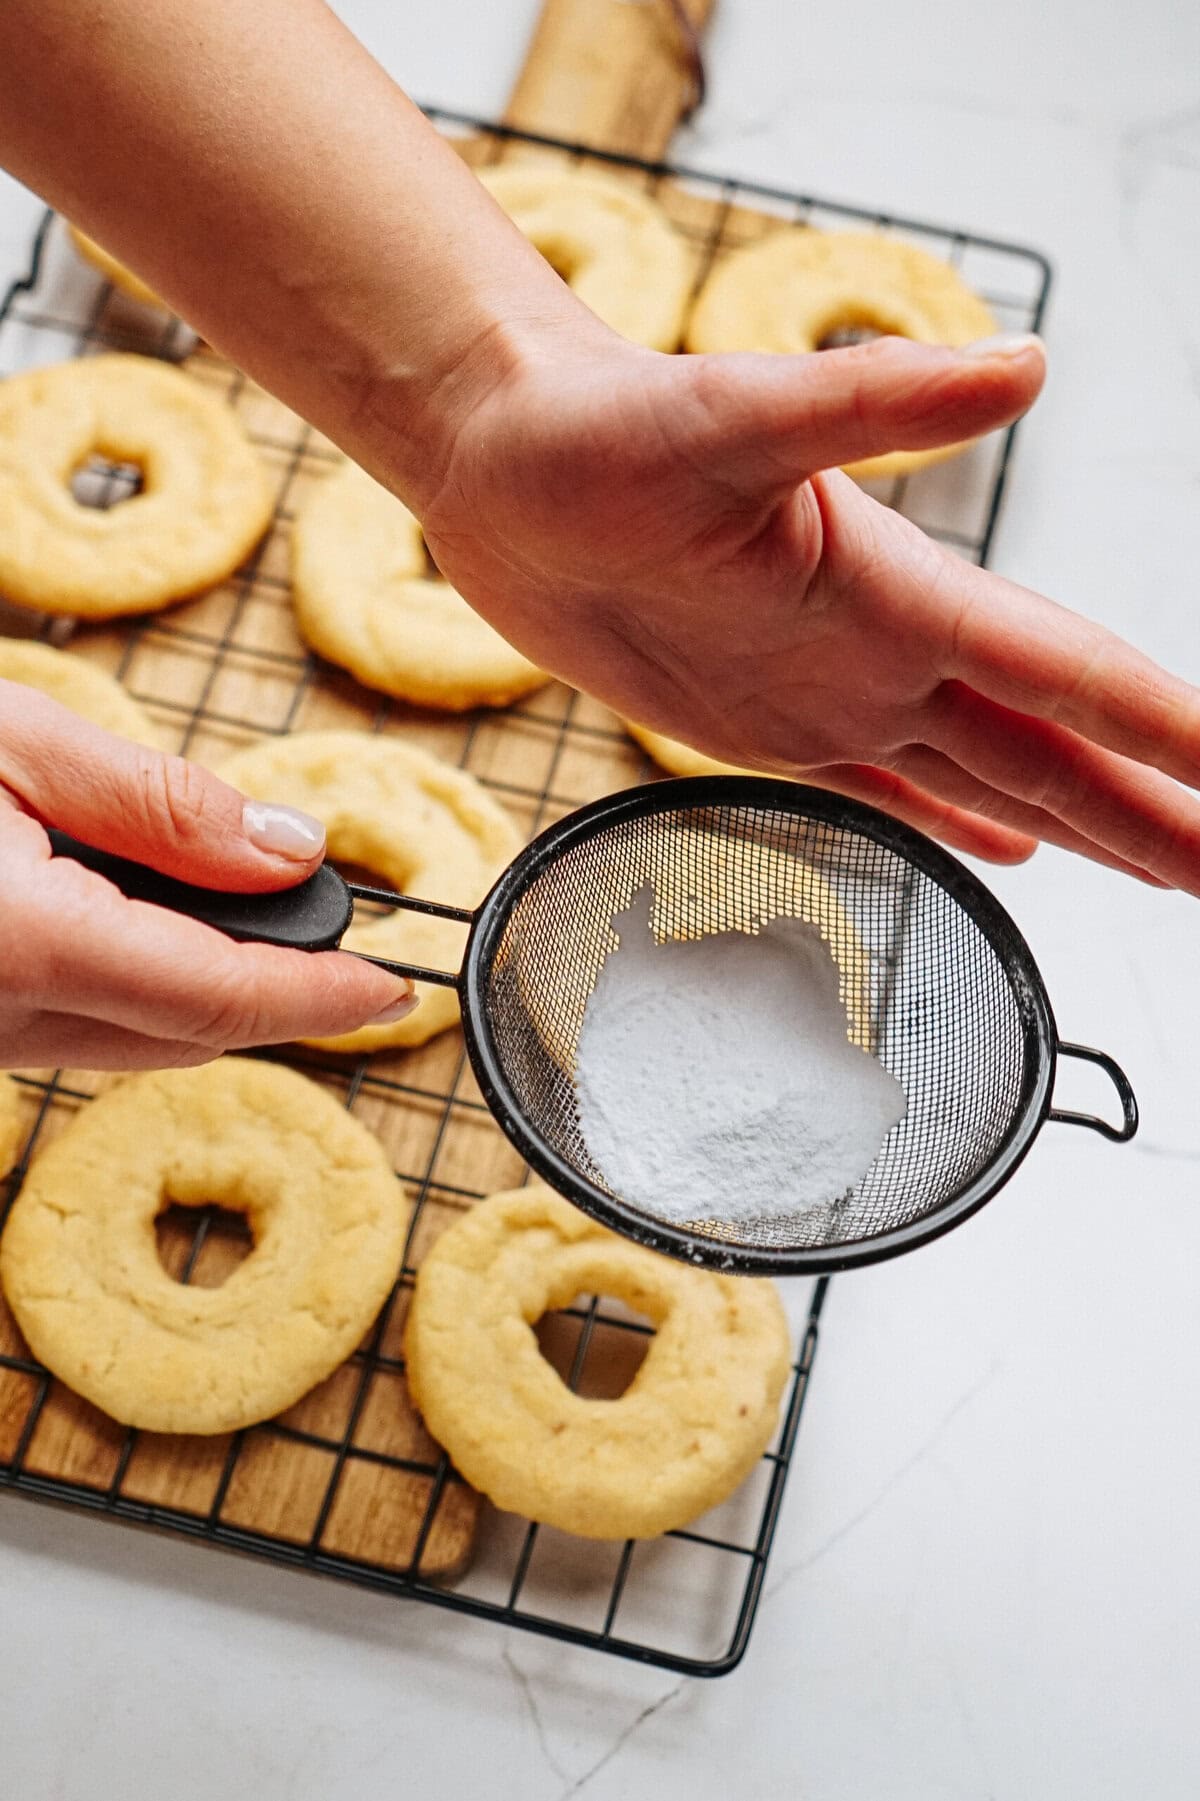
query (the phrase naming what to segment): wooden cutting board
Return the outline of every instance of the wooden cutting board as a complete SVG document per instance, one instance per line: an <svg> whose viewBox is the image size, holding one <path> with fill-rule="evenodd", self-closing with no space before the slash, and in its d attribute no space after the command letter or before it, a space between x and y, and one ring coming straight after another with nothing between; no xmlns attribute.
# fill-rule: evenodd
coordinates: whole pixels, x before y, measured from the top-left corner
<svg viewBox="0 0 1200 1801"><path fill-rule="evenodd" d="M697 47L712 10L714 0L546 0L526 58L504 115L504 122L519 129L655 162L663 156L682 116L698 95Z"/></svg>

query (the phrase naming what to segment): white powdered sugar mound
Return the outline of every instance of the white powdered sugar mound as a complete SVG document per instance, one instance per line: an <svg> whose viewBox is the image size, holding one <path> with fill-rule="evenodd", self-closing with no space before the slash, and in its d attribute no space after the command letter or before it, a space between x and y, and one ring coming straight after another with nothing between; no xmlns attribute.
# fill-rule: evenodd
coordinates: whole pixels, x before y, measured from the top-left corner
<svg viewBox="0 0 1200 1801"><path fill-rule="evenodd" d="M641 1210L673 1222L749 1219L792 1214L835 1201L867 1173L888 1133L905 1115L903 1087L871 1055L850 1042L836 964L816 926L785 917L766 923L755 936L730 930L692 941L655 942L651 929L652 893L647 886L614 921L620 945L607 956L588 1001L578 1045L575 1079L581 1127L589 1150L615 1194Z"/></svg>

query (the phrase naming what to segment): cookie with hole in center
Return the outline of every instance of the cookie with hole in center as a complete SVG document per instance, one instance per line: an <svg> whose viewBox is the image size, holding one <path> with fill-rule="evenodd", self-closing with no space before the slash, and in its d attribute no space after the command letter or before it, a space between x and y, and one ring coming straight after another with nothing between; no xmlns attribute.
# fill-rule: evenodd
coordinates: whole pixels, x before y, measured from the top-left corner
<svg viewBox="0 0 1200 1801"><path fill-rule="evenodd" d="M688 323L685 345L689 351L807 353L829 347L842 333L901 336L927 344L959 347L994 334L999 326L988 307L952 266L916 246L877 232L829 232L807 227L783 229L729 253L714 267L699 296ZM890 452L846 467L857 480L903 475L951 456L968 447L962 443L927 450Z"/></svg>
<svg viewBox="0 0 1200 1801"><path fill-rule="evenodd" d="M603 1539L653 1536L686 1524L730 1495L757 1463L773 1435L790 1364L790 1337L779 1296L771 1282L698 1270L619 1237L538 1183L479 1202L437 1239L419 1269L405 1336L408 1382L428 1428L466 1479L499 1507L583 1536ZM532 1328L546 1311L569 1306L581 1294L612 1295L652 1321L656 1332L627 1391L617 1399L589 1399L572 1392L541 1353Z"/></svg>
<svg viewBox="0 0 1200 1801"><path fill-rule="evenodd" d="M292 805L317 817L326 826L329 856L371 870L386 888L467 909L476 908L520 848L521 840L511 819L472 775L394 737L351 731L295 733L254 744L223 762L216 773L249 798ZM344 949L453 974L460 967L465 941L463 925L411 911L392 910L377 918L354 919L343 942ZM421 1006L402 1020L312 1042L332 1050L353 1052L419 1045L459 1021L458 994L453 987L418 982Z"/></svg>
<svg viewBox="0 0 1200 1801"><path fill-rule="evenodd" d="M661 351L674 351L678 347L694 275L693 257L661 207L645 193L613 175L556 166L540 161L513 161L474 171L501 207L593 313L630 342Z"/></svg>
<svg viewBox="0 0 1200 1801"><path fill-rule="evenodd" d="M284 1411L334 1370L356 1349L398 1276L411 1206L379 1142L326 1089L288 1069L258 1060L227 1057L203 1067L127 1077L85 1106L35 1159L0 1240L0 1284L34 1354L68 1385L121 1423L160 1432L215 1434L239 1429ZM183 1285L168 1275L157 1255L155 1218L172 1202L191 1208L215 1203L247 1216L255 1246L219 1288Z"/></svg>
<svg viewBox="0 0 1200 1801"><path fill-rule="evenodd" d="M256 545L271 519L272 500L263 465L229 405L179 369L147 357L107 354L16 374L0 382L0 595L44 612L98 619L153 611L212 586L230 575ZM140 470L141 491L107 508L84 506L72 492L73 477L93 456Z"/></svg>

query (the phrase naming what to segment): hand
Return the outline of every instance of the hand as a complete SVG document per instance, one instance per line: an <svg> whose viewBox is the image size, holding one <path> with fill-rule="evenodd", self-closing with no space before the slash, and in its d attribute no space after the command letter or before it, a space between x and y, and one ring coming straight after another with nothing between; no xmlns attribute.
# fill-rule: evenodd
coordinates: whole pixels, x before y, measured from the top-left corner
<svg viewBox="0 0 1200 1801"><path fill-rule="evenodd" d="M165 874L205 887L248 893L285 889L311 874L324 858L324 832L319 823L291 809L251 803L196 765L149 751L104 733L33 690L0 680L0 978L0 1068L60 1065L98 1069L159 1068L200 1064L230 1049L350 1031L373 1019L399 1017L416 1004L410 984L346 953L307 953L233 942L207 926L147 904L126 900L108 881L66 858L51 859L45 826L53 825L94 846L148 864Z"/></svg>
<svg viewBox="0 0 1200 1801"><path fill-rule="evenodd" d="M1011 421L1033 401L1043 381L1044 355L1036 338L1002 341L956 353L889 339L801 358L664 356L634 349L583 322L540 334L534 351L501 346L503 365L466 405L458 382L453 443L438 490L422 498L425 535L442 573L527 656L631 718L728 762L798 777L869 801L962 850L999 861L1022 860L1042 838L1143 878L1200 894L1200 806L1169 779L1200 783L1200 695L1098 626L952 555L860 490L835 467L881 451L944 445Z"/></svg>
<svg viewBox="0 0 1200 1801"><path fill-rule="evenodd" d="M1200 892L1200 809L1169 780L1200 781L1200 696L1097 628L944 552L836 473L839 465L890 449L935 447L1008 422L1031 404L1043 376L1036 343L974 356L891 340L799 358L662 356L623 344L588 314L321 0L260 0L251 8L209 0L106 0L103 31L79 32L72 0L10 0L0 11L0 159L119 255L240 366L394 488L422 519L434 557L467 598L526 654L629 715L730 761L813 779L874 801L964 850L1012 861L1045 838L1157 881ZM87 96L90 131L82 134L59 100L64 89ZM323 144L319 184L302 146ZM224 154L210 155L216 119Z"/></svg>

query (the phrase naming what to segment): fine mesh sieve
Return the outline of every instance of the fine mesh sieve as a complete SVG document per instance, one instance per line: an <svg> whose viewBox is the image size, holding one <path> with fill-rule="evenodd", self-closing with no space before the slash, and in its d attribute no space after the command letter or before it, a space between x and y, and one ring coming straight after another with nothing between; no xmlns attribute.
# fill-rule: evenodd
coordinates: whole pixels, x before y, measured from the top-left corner
<svg viewBox="0 0 1200 1801"><path fill-rule="evenodd" d="M868 807L821 790L755 777L704 777L661 782L602 799L553 825L520 854L475 913L344 883L328 866L300 888L269 897L226 897L153 878L155 893L118 872L118 886L200 915L234 935L323 948L340 941L356 897L472 922L459 974L388 963L401 973L458 987L470 1059L487 1105L532 1168L582 1209L649 1246L717 1269L775 1274L827 1271L867 1263L915 1247L960 1222L996 1192L1017 1166L1047 1117L1090 1127L1117 1141L1134 1136L1138 1114L1129 1082L1106 1053L1059 1042L1044 985L1025 942L998 902L966 868L926 838ZM611 1190L582 1137L572 1076L586 1003L605 956L616 944L613 920L647 884L654 890L654 935L685 940L791 917L818 925L837 963L850 1036L889 1069L904 1089L908 1108L858 1185L815 1206L789 1210L785 1194L768 1217L675 1224L632 1206ZM1057 1053L1097 1062L1113 1080L1122 1105L1122 1124L1051 1107ZM61 840L55 847L113 875L116 862Z"/></svg>

